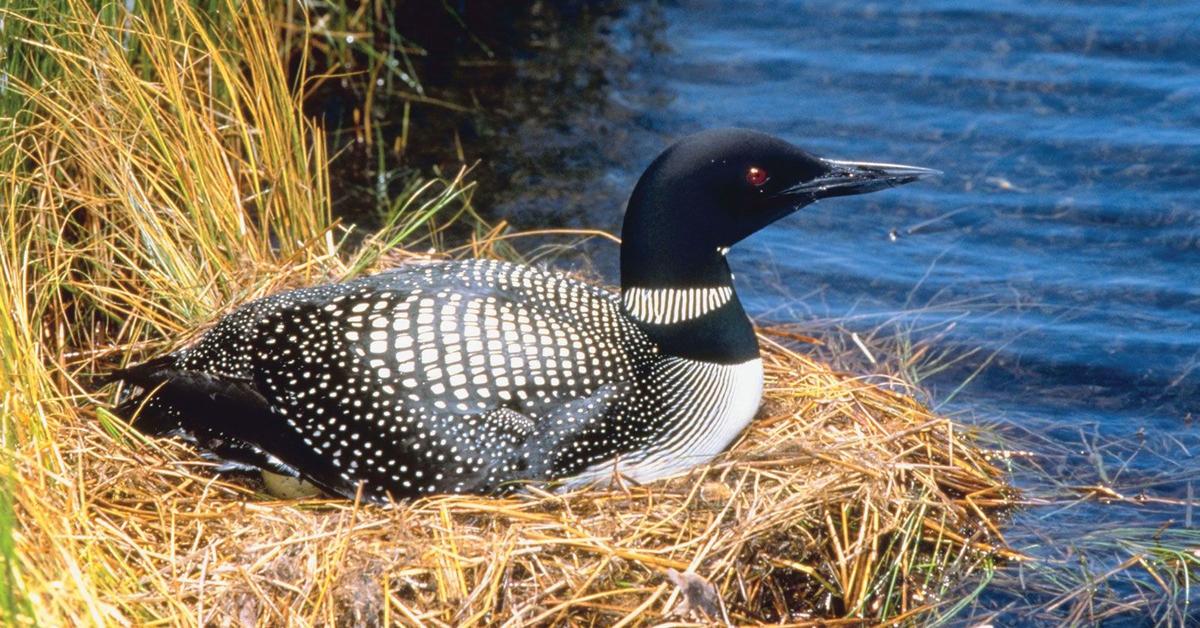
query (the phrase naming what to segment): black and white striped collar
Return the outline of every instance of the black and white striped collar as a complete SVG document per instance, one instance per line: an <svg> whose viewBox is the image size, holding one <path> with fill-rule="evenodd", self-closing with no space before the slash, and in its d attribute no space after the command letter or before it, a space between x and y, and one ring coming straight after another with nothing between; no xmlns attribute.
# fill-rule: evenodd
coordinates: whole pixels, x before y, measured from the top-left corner
<svg viewBox="0 0 1200 628"><path fill-rule="evenodd" d="M729 285L709 287L667 288L651 288L633 287L625 289L622 294L622 304L626 312L632 317L641 322L659 325L673 324L701 317L722 307L733 298L733 290Z"/></svg>

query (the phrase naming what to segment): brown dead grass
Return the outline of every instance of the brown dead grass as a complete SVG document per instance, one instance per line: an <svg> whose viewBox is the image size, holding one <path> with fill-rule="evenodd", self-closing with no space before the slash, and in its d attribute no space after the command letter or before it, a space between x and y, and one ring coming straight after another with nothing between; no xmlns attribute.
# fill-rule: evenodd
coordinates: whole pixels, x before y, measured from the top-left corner
<svg viewBox="0 0 1200 628"><path fill-rule="evenodd" d="M506 498L440 497L384 508L331 500L275 501L256 491L255 482L215 478L192 452L168 442L144 443L128 432L116 439L86 418L59 427L58 439L68 474L57 487L18 482L15 498L19 513L74 512L80 517L76 529L105 568L105 603L99 611L107 624L153 619L172 624L261 625L451 625L642 624L670 619L679 594L665 577L666 569L695 573L715 585L731 622L742 623L845 617L901 618L934 602L939 579L989 556L1006 554L984 513L1006 503L1000 474L952 421L934 416L910 398L827 368L783 347L768 333L764 338L768 386L765 410L727 455L684 476L652 485ZM37 526L22 526L27 549L54 547L50 539L38 539ZM46 499L74 501L72 506L47 509Z"/></svg>

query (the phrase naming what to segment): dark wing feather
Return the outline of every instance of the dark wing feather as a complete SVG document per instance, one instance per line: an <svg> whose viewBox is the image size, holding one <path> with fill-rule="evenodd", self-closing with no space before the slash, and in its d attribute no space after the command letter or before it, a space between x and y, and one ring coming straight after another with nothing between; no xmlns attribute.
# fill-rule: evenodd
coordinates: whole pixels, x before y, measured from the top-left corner
<svg viewBox="0 0 1200 628"><path fill-rule="evenodd" d="M176 436L196 445L220 462L219 471L262 469L295 477L303 475L325 489L342 494L347 493L321 480L319 471L325 464L317 457L310 454L295 435L278 429L278 417L252 382L204 372L176 368L177 356L169 355L114 373L113 377L128 384L116 412L121 416L130 417L134 428L145 434L155 436ZM286 460L274 454L277 450L289 452Z"/></svg>

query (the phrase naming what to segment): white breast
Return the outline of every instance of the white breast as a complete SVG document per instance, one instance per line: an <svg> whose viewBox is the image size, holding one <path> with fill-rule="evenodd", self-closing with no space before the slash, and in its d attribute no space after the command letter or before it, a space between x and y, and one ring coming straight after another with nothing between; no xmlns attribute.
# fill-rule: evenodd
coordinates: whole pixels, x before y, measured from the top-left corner
<svg viewBox="0 0 1200 628"><path fill-rule="evenodd" d="M608 461L594 465L566 481L567 487L576 487L613 478L615 472L640 483L680 473L707 462L726 449L753 418L760 405L763 387L762 360L757 358L740 364L726 365L668 357L659 373L663 378L663 385L659 387L672 409L662 418L667 427L653 444L641 450L624 454L618 461Z"/></svg>

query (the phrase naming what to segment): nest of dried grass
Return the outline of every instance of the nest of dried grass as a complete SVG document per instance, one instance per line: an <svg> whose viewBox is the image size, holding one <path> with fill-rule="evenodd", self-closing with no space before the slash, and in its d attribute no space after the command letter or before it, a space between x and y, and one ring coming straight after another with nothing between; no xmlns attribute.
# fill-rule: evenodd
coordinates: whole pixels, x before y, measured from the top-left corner
<svg viewBox="0 0 1200 628"><path fill-rule="evenodd" d="M112 579L102 611L107 620L228 625L393 625L563 624L636 625L673 618L736 623L906 617L931 606L948 581L1002 551L987 513L1006 502L1002 476L954 422L933 415L912 398L825 367L766 337L767 398L762 414L724 457L688 474L651 485L506 498L439 497L383 508L330 500L274 501L260 493L253 481L232 481L209 474L193 453L171 443L119 442L92 423L64 427L59 440L77 443L64 450L79 481L83 529ZM16 487L16 504L44 500L43 488L29 482Z"/></svg>

